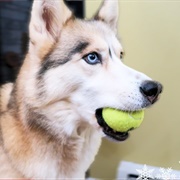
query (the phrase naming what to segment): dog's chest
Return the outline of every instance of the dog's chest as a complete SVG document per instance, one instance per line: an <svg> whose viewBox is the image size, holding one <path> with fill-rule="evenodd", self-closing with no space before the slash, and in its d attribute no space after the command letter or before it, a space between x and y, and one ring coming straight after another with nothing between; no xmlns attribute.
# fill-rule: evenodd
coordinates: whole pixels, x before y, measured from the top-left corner
<svg viewBox="0 0 180 180"><path fill-rule="evenodd" d="M58 147L60 148L55 150L57 151L52 151L53 147L49 147L48 151L44 152L40 150L40 149L36 151L36 156L31 160L32 164L30 163L27 167L23 166L21 167L25 173L25 174L29 175L26 177L35 178L40 178L44 179L47 178L51 178L55 179L60 178L66 179L71 178L84 178L86 172L92 162L93 162L94 158L98 151L101 142L101 138L100 134L96 131L91 129L86 132L81 138L77 139L72 139L68 142L62 147Z"/></svg>

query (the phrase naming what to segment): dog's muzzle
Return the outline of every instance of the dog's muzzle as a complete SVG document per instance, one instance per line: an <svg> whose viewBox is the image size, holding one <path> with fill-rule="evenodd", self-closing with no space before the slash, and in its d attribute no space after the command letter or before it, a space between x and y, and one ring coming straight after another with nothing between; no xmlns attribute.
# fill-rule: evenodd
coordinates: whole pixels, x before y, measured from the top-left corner
<svg viewBox="0 0 180 180"><path fill-rule="evenodd" d="M159 96L161 93L163 88L161 84L157 82L153 81L145 81L141 84L140 89L140 91L143 96L146 100L147 101L146 105L142 106L142 108L145 108L153 104L158 100ZM126 132L118 132L114 130L110 127L107 124L103 118L102 113L102 108L98 108L100 109L97 109L95 114L98 124L101 126L102 130L104 133L105 134L112 139L118 141L122 141L126 140L129 136L129 131L133 130L131 129Z"/></svg>

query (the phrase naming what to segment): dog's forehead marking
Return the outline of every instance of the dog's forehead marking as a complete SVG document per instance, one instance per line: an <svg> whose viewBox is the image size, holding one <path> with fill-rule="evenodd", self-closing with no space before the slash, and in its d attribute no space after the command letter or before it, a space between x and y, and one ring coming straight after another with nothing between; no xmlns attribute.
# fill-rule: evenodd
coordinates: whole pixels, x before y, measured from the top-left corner
<svg viewBox="0 0 180 180"><path fill-rule="evenodd" d="M111 56L113 52L113 54L118 54L118 56L120 56L120 52L123 51L122 45L121 44L115 33L112 30L106 23L99 21L92 21L94 22L90 22L89 27L92 30L90 30L92 33L92 42L97 45L95 45L96 47L99 43L100 44L99 47L100 49L102 46L102 50L104 48L105 51L109 52L110 57ZM93 35L94 34L96 35Z"/></svg>
<svg viewBox="0 0 180 180"><path fill-rule="evenodd" d="M40 77L44 74L50 69L55 68L66 63L71 59L74 54L82 52L89 44L90 43L84 40L79 41L75 42L76 43L72 45L67 47L62 47L63 45L58 47L53 51L48 54L44 59L42 63L41 68L38 74L38 77Z"/></svg>
<svg viewBox="0 0 180 180"><path fill-rule="evenodd" d="M108 53L111 57L115 54L119 54L122 47L118 40L117 39L114 33L105 23L98 21L88 21L76 20L76 21L65 28L61 35L59 39L59 41L54 49L48 53L42 62L41 68L38 74L38 78L44 75L49 69L55 68L66 63L71 60L73 55L78 53L82 53L85 49L87 49L87 53L90 53L90 51L95 51L95 50L99 51L103 54L107 54ZM88 48L89 45L89 50Z"/></svg>

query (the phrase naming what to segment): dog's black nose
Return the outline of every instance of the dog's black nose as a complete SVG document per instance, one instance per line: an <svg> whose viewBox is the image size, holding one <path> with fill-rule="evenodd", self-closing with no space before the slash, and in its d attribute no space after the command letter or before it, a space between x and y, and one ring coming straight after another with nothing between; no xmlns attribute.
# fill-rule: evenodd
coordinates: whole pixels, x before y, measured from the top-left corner
<svg viewBox="0 0 180 180"><path fill-rule="evenodd" d="M161 84L157 82L153 81L146 81L141 85L140 90L142 94L143 94L145 98L147 98L150 102L152 104L158 99L158 95L162 92L162 88L163 88Z"/></svg>

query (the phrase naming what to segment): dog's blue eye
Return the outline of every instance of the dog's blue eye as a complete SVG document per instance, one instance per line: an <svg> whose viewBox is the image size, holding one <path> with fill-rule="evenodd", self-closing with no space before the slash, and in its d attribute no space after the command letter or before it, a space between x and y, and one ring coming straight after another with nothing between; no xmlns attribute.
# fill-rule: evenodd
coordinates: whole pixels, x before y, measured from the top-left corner
<svg viewBox="0 0 180 180"><path fill-rule="evenodd" d="M91 53L83 57L84 60L89 64L94 65L100 63L101 63L101 61L98 54L94 52L92 53Z"/></svg>

